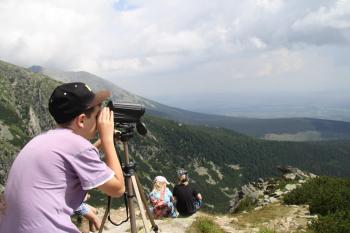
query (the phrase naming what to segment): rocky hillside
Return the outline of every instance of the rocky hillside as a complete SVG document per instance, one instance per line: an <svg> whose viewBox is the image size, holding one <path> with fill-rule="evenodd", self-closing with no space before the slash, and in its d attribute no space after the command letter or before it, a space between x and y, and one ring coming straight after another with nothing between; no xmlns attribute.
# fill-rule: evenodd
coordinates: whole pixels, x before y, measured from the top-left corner
<svg viewBox="0 0 350 233"><path fill-rule="evenodd" d="M40 74L36 74L28 70L0 61L0 149L1 154L0 159L0 184L4 184L4 177L8 170L10 162L12 161L18 151L28 139L53 125L53 121L47 113L47 101L49 95L58 82Z"/></svg>
<svg viewBox="0 0 350 233"><path fill-rule="evenodd" d="M221 214L212 214L202 210L190 217L184 218L169 218L157 219L156 222L161 232L166 233L179 232L177 233L212 232L210 231L196 231L194 225L198 222L205 222L208 226L208 223L213 222L219 226L225 233L255 233L270 232L281 233L304 232L308 231L308 225L313 219L317 219L317 215L311 215L309 209L309 205L286 205L283 201L284 196L311 179L317 177L313 174L293 167L280 167L279 170L283 172L282 176L265 180L259 179L248 184L243 185L237 192L240 198L231 200L231 213ZM108 220L103 231L106 233L116 232L130 232L130 222L125 223L120 226L113 226ZM119 222L125 218L125 207L111 210L111 219L116 222ZM141 229L143 225L140 211L136 205L137 221L137 226ZM88 225L85 220L81 226L82 232L88 232ZM104 208L99 208L99 215L102 219ZM245 203L248 198L252 202L248 205ZM146 222L147 228L151 228L150 222Z"/></svg>
<svg viewBox="0 0 350 233"><path fill-rule="evenodd" d="M231 213L217 214L212 214L205 211L201 210L191 217L181 218L169 218L157 219L156 222L161 232L170 233L176 232L183 233L206 233L210 232L214 233L299 233L303 232L314 233L345 233L350 232L349 216L350 178L344 178L328 177L324 176L320 177L313 174L294 167L287 166L277 168L282 172L282 176L265 179L259 179L244 185L237 191L239 197L232 200L231 205ZM121 232L130 232L130 223L126 222L120 226L114 226L107 221L103 232L107 233L116 231ZM111 210L111 220L119 222L125 218L125 208L119 208ZM143 229L140 212L136 205L135 209L137 217L136 223L139 229ZM82 233L88 232L88 226L86 221L81 226ZM103 208L99 208L99 214L101 218L104 211ZM146 221L146 228L151 229L150 222Z"/></svg>
<svg viewBox="0 0 350 233"><path fill-rule="evenodd" d="M303 184L308 180L317 177L316 175L308 172L305 172L297 168L288 166L284 167L277 167L283 174L282 179L277 177L271 178L264 180L260 178L256 181L254 181L244 185L238 190L234 193L233 197L230 202L230 207L229 212L234 213L241 212L243 207L244 208L251 206L249 205L257 207L254 209L260 209L260 207L278 202L287 194Z"/></svg>

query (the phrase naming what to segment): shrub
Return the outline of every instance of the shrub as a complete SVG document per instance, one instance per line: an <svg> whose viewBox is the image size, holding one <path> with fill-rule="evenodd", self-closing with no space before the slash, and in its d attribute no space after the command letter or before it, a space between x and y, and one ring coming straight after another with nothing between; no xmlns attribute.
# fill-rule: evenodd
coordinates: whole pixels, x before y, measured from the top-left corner
<svg viewBox="0 0 350 233"><path fill-rule="evenodd" d="M310 213L319 215L318 219L313 221L310 225L310 229L316 232L323 233L346 233L350 232L350 179L330 177L319 177L308 182L301 187L297 188L283 198L286 204L308 204L310 208Z"/></svg>
<svg viewBox="0 0 350 233"><path fill-rule="evenodd" d="M253 209L256 205L256 201L255 201L250 197L246 197L242 199L239 203L237 207L234 211L234 213L240 213L244 211L249 211Z"/></svg>
<svg viewBox="0 0 350 233"><path fill-rule="evenodd" d="M219 227L214 221L208 218L202 217L201 217L197 219L196 220L186 232L187 233L227 233Z"/></svg>
<svg viewBox="0 0 350 233"><path fill-rule="evenodd" d="M320 216L319 220L314 220L310 226L310 228L314 231L318 233L349 233L350 231L350 212L339 211L335 212L336 213L325 215L327 216Z"/></svg>

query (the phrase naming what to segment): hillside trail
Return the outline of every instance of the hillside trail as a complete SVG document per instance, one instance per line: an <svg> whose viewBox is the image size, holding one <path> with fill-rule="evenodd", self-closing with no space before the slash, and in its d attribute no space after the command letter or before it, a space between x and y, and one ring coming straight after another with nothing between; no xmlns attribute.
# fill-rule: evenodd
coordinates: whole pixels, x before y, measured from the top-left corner
<svg viewBox="0 0 350 233"><path fill-rule="evenodd" d="M200 217L206 217L216 222L226 233L257 233L261 231L261 229L268 229L273 230L277 233L282 233L302 232L306 230L308 221L316 216L310 216L308 206L299 206L293 205L287 206L280 203L274 203L274 204L247 212L239 214L213 215L200 211L193 215L185 218L180 217L176 218L170 218L156 219L155 221L159 228L158 232L165 233L185 233L195 220ZM130 233L130 222L126 222L120 226L114 226L107 220L104 228L103 233L128 232ZM111 217L114 222L118 223L125 219L125 208L111 209ZM136 223L138 232L145 232L139 211L136 209ZM98 214L101 219L103 218L104 211L101 207ZM150 221L147 220L146 225L150 233L151 226Z"/></svg>
<svg viewBox="0 0 350 233"><path fill-rule="evenodd" d="M201 215L201 213L197 213L189 217L184 218L180 217L176 218L169 218L155 219L155 223L158 225L159 231L157 232L166 233L181 233L186 231L186 229L190 227L197 217ZM126 232L130 233L130 221L126 222L119 226L115 226L107 220L104 228L103 233L114 233L118 232L122 233ZM113 222L118 223L122 221L126 218L126 213L125 208L120 208L115 210L111 209L110 215ZM138 232L145 232L143 229L143 222L140 213L136 208L136 225L139 230ZM101 207L98 214L101 220L103 217L104 211ZM147 229L151 229L151 223L147 218L146 225Z"/></svg>

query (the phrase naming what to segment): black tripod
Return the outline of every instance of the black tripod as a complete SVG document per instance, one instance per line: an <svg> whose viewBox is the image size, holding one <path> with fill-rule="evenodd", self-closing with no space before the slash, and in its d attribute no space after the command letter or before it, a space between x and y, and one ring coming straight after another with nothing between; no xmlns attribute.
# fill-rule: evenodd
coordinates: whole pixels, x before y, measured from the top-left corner
<svg viewBox="0 0 350 233"><path fill-rule="evenodd" d="M127 218L120 223L114 223L111 219L109 214L111 205L111 197L108 196L108 205L105 212L100 228L99 233L102 233L102 230L108 216L109 221L114 225L118 226L126 222L130 219L131 233L137 233L136 223L136 219L134 203L134 198L136 198L140 211L143 223L143 226L146 233L149 232L146 226L147 217L148 217L152 226L151 229L153 232L158 233L158 227L155 223L153 214L147 206L147 199L145 195L144 190L142 186L136 173L136 165L129 160L128 141L133 135L134 126L127 124L120 126L126 131L117 133L115 138L120 139L123 143L124 152L125 158L125 162L123 166L122 166L124 174L126 188L126 192L124 196L126 208Z"/></svg>

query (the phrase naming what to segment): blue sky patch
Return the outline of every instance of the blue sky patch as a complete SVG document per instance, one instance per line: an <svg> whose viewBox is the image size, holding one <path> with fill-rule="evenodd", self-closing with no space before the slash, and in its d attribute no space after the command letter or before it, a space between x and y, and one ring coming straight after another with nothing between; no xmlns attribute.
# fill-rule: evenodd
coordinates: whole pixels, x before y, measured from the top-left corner
<svg viewBox="0 0 350 233"><path fill-rule="evenodd" d="M120 0L116 1L113 5L113 8L117 10L118 11L128 11L133 10L137 8L135 5L131 5L127 0Z"/></svg>

